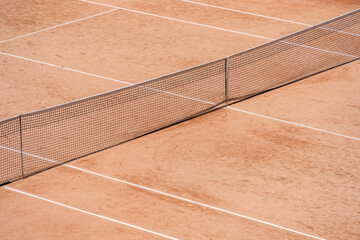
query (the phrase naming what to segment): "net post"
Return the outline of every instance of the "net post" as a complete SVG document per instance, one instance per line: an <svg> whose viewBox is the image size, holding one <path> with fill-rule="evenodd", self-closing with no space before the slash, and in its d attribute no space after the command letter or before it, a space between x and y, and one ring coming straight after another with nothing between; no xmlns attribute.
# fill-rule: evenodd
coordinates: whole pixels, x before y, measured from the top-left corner
<svg viewBox="0 0 360 240"><path fill-rule="evenodd" d="M20 113L19 117L20 133L20 147L21 163L22 179L24 179L24 174L23 159L23 143L22 128L22 116Z"/></svg>
<svg viewBox="0 0 360 240"><path fill-rule="evenodd" d="M229 57L226 57L225 60L225 101L227 106L229 101L229 93L228 95L229 88Z"/></svg>

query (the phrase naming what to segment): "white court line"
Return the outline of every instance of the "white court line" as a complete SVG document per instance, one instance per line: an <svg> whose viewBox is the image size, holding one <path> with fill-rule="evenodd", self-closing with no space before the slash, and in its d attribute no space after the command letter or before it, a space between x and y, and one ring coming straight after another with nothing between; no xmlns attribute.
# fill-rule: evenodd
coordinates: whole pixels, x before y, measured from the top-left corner
<svg viewBox="0 0 360 240"><path fill-rule="evenodd" d="M287 22L291 23L296 24L307 26L312 26L312 25L304 23L288 20L274 17L258 14L244 11L232 9L224 7L217 6L203 3L186 0L181 0L181 1L194 4L201 5L209 7L216 8L229 11L236 12L244 14L256 16L266 18L275 20L280 21Z"/></svg>
<svg viewBox="0 0 360 240"><path fill-rule="evenodd" d="M224 31L228 32L235 33L252 37L265 39L270 40L276 40L276 39L248 33L232 30L214 26L187 21L169 17L161 16L162 15L153 14L136 10L129 9L106 4L99 3L87 0L80 0L80 1L98 5L115 8L116 9L132 12L151 16L165 19L180 22L208 28ZM357 56L346 54L333 51L325 50L318 48L312 47L305 45L284 41L279 41L288 44L295 45L303 47L317 50L329 53L345 56L353 58L360 58Z"/></svg>
<svg viewBox="0 0 360 240"><path fill-rule="evenodd" d="M181 1L194 4L201 5L214 8L240 13L245 14L261 17L279 21L281 21L296 24L307 26L314 26L309 24L294 21L278 18L264 15L248 12L223 7L197 2L186 0L181 0ZM339 30L327 28L325 27L319 27L319 28L327 30L341 33L356 36L360 36L359 34L351 33Z"/></svg>
<svg viewBox="0 0 360 240"><path fill-rule="evenodd" d="M243 32L236 31L218 27L213 26L204 24L197 23L189 21L168 17L150 13L125 8L111 5L99 3L91 1L85 0L78 0L80 1L89 3L103 6L110 7L121 10L147 15L159 18L180 22L194 25L199 26L225 31L235 33L241 34L253 37L265 39L270 40L274 40L274 39L262 36L251 34Z"/></svg>
<svg viewBox="0 0 360 240"><path fill-rule="evenodd" d="M286 41L281 41L279 42L286 43L292 45L299 46L311 49L320 51L330 53L344 56L352 58L360 58L357 56L352 55L336 52L332 51L318 48L305 45L294 43Z"/></svg>
<svg viewBox="0 0 360 240"><path fill-rule="evenodd" d="M0 51L0 54L12 57L17 58L24 60L41 64L58 68L70 71L75 72L86 75L104 79L121 83L126 84L132 84L130 83L112 78L102 76L85 72L62 66L57 65L41 61L28 58L19 56L16 55L3 52Z"/></svg>
<svg viewBox="0 0 360 240"><path fill-rule="evenodd" d="M351 139L356 140L360 140L359 138L349 136L330 131L324 130L317 128L309 126L288 121L267 116L235 108L228 106L224 107L227 108L234 110L239 111L261 117L278 121L310 129L322 132ZM19 56L11 54L0 52L0 54L17 58L46 65L71 71L83 74L100 78L108 80L122 83L130 85L134 85L131 83L111 78L106 77L77 70L48 63ZM205 103L214 105L214 103L212 103L197 99L184 96L163 91L165 93L181 97L185 97L191 100L197 101Z"/></svg>
<svg viewBox="0 0 360 240"><path fill-rule="evenodd" d="M255 113L240 109L228 106L225 108L228 108L237 111L252 115L256 116L273 120L288 124L289 124L306 128L330 134L347 138L360 141L360 138L353 137L346 135L337 133L330 131L325 130L309 126L285 120L279 119L272 117L260 114Z"/></svg>
<svg viewBox="0 0 360 240"><path fill-rule="evenodd" d="M68 164L64 164L60 166L65 166L71 168L84 172L101 177L118 182L126 184L130 186L157 193L162 195L180 200L187 202L204 207L225 213L239 217L249 220L267 225L284 230L292 232L298 234L316 239L324 239L298 231L285 227L268 222L251 217L250 217L230 211L226 210L206 204L191 200L171 194L147 187L146 187L133 183L123 180L118 179L101 174ZM59 164L59 163L53 160L39 156L29 153L23 152L23 154L38 158L47 161ZM0 145L0 148L6 149L14 152L21 153L21 151L6 147Z"/></svg>
<svg viewBox="0 0 360 240"><path fill-rule="evenodd" d="M77 208L58 202L48 199L32 194L19 190L15 189L11 187L4 186L4 188L15 192L19 193L38 199L48 202L67 208L83 213L93 216L110 221L124 225L133 228L147 232L165 238L175 240L177 240L177 238L172 237L156 232L147 229L118 220L93 213Z"/></svg>
<svg viewBox="0 0 360 240"><path fill-rule="evenodd" d="M51 27L47 28L37 31L26 34L20 36L5 40L0 41L0 44L3 43L17 39L32 35L38 33L53 29L70 24L74 23L88 19L102 15L118 10L119 9L111 9L111 10L97 14L90 16L75 20L65 23L61 24Z"/></svg>
<svg viewBox="0 0 360 240"><path fill-rule="evenodd" d="M238 216L272 226L317 239L323 239L287 228L246 216L201 203L159 191L121 180L110 177L73 166L67 164L63 165L69 167L76 169L106 178L121 182L144 189L162 194L195 204L210 208ZM82 0L80 1L117 8L109 11L84 18L38 31L10 39L6 40L0 42L1 43L16 39L62 26L75 22L87 19L121 9L124 10L172 20L211 28L225 31L238 33L246 35L265 39L274 40L274 39L266 37L245 33L222 28L176 19L162 16L119 7L113 6ZM79 209L63 204L14 189L9 187L4 187L7 189L40 199L53 203L78 211L122 224L148 232L170 239L176 239L171 237L161 234L139 227L106 217ZM228 107L228 108L250 114L267 118L292 124L304 127L345 137L352 138L359 141L360 139L315 128L300 124L278 119L242 110L236 108ZM124 83L131 84L126 82L118 80L84 72L43 62L9 54L0 53L6 55L16 57L35 62L72 71L88 75ZM36 157L43 158L32 154L24 153ZM49 159L42 158L52 162L57 162ZM10 149L5 147L1 146L0 147ZM323 51L322 49L316 49ZM15 150L13 150L19 152L21 151ZM295 45L304 46L297 44Z"/></svg>
<svg viewBox="0 0 360 240"><path fill-rule="evenodd" d="M45 65L63 69L66 70L82 74L90 76L104 79L121 83L128 85L134 85L134 83L132 83L115 79L94 74L81 71L66 67L48 63L36 60L7 53L1 52L0 50L0 54L17 58ZM217 104L206 101L178 94L165 91L144 86L140 86L140 87L151 90L164 93L171 95L196 101L211 105L215 105Z"/></svg>

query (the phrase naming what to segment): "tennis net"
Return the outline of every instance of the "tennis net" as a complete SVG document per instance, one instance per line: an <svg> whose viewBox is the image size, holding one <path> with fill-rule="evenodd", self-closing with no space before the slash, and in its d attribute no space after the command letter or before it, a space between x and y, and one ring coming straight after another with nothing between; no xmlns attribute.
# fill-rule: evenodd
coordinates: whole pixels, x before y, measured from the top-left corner
<svg viewBox="0 0 360 240"><path fill-rule="evenodd" d="M46 109L20 115L0 122L0 184L14 181L119 144L152 132L195 117L226 105L302 79L334 67L359 59L360 53L360 9L287 36L225 58L127 87Z"/></svg>

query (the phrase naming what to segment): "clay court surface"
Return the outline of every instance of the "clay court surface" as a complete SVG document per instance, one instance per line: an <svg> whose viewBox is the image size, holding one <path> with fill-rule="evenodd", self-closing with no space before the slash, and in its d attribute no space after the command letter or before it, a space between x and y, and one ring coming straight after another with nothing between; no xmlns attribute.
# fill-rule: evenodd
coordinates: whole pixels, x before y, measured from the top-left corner
<svg viewBox="0 0 360 240"><path fill-rule="evenodd" d="M266 93L86 157L16 182L0 187L0 235L2 239L291 239L360 239L360 61L355 61L287 86ZM221 7L217 8L179 0L134 1L116 0L95 0L98 4L76 0L39 0L23 1L1 0L0 8L0 119L60 104L118 88L204 63L236 53L357 9L360 5L357 0L314 0L296 1L274 0L260 1L196 0L200 3ZM264 15L258 16L228 10L224 8ZM291 124L298 123L312 128Z"/></svg>

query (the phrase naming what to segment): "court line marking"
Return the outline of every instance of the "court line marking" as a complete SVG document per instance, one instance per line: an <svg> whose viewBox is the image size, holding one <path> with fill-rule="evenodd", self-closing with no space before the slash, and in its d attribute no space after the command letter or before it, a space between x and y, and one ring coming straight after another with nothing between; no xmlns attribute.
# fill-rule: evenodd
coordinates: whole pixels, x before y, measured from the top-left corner
<svg viewBox="0 0 360 240"><path fill-rule="evenodd" d="M166 235L153 231L131 224L118 220L108 217L94 213L87 211L68 205L52 200L45 198L32 194L13 188L12 187L4 186L4 188L18 193L32 197L38 199L51 203L67 208L83 213L93 216L110 221L124 225L133 228L147 232L165 238L174 240L178 240L178 238L176 238Z"/></svg>
<svg viewBox="0 0 360 240"><path fill-rule="evenodd" d="M314 25L298 22L294 21L285 19L278 18L260 14L243 11L229 8L212 5L188 0L181 0L181 1L193 4L201 5L209 7L216 8L229 11L256 16L270 19L280 21L307 26L312 26ZM321 28L321 29L333 31L345 34L356 36L360 36L359 34L351 33L339 30L327 28L325 27L318 27Z"/></svg>
<svg viewBox="0 0 360 240"><path fill-rule="evenodd" d="M3 43L11 41L17 39L25 37L38 33L53 29L64 26L70 24L85 20L102 15L115 11L119 10L117 9L111 9L111 10L104 12L93 15L79 19L68 22L54 26L50 27L40 30L26 34L9 39L0 41L0 44Z"/></svg>
<svg viewBox="0 0 360 240"><path fill-rule="evenodd" d="M350 136L330 131L317 128L306 125L293 122L276 118L251 112L232 107L228 106L224 107L227 108L237 111L239 111L260 117L269 119L297 126L318 131L325 133L331 134L337 136L345 137L346 138L360 141L360 138ZM28 61L37 63L54 67L87 75L112 81L118 82L129 85L133 85L135 83L131 83L119 80L112 78L102 76L85 72L66 67L61 66L32 59L15 55L13 54L5 53L0 51L0 54ZM214 103L212 103L197 99L184 96L185 97L191 100L197 101L205 103L214 105ZM177 95L172 93L163 91L165 93L175 95ZM179 97L182 95L178 95Z"/></svg>
<svg viewBox="0 0 360 240"><path fill-rule="evenodd" d="M63 66L53 64L41 61L28 58L8 53L2 52L0 50L0 54L16 58L24 60L41 64L58 68L74 72L90 76L104 79L121 83L126 84L132 84L130 83L112 78L108 77L101 76L96 74L89 73L74 69Z"/></svg>
<svg viewBox="0 0 360 240"><path fill-rule="evenodd" d="M294 43L286 41L282 41L282 39L280 42L292 45L300 46L302 47L311 49L320 51L330 53L344 56L352 58L360 58L357 56L351 55L343 53L332 51L324 49L322 49L318 48L305 45Z"/></svg>
<svg viewBox="0 0 360 240"><path fill-rule="evenodd" d="M59 166L65 166L71 168L94 175L107 179L126 184L127 185L145 190L149 191L169 197L173 198L187 202L204 207L214 210L232 215L266 225L284 230L305 236L310 237L315 239L324 240L324 238L322 238L308 234L295 230L258 219L226 210L206 204L178 196L161 191L133 183L108 176L88 170L82 168L67 164L62 164ZM57 161L25 152L22 152L23 154L41 159L58 164L60 164ZM0 149L1 148L15 152L21 154L21 151L3 146L0 145Z"/></svg>
<svg viewBox="0 0 360 240"><path fill-rule="evenodd" d="M257 38L260 38L273 41L277 39L262 36L243 32L213 26L209 25L192 22L190 21L182 20L170 17L167 17L155 14L130 9L111 5L95 2L87 0L80 0L78 1L86 2L92 4L104 6L126 11L156 17L174 21L190 24L198 26L205 27L213 29L220 30L233 33L244 35ZM288 44L295 45L303 47L317 50L329 53L345 56L353 58L360 58L357 56L355 56L343 53L336 52L308 46L285 41L279 41Z"/></svg>
<svg viewBox="0 0 360 240"><path fill-rule="evenodd" d="M238 33L249 36L253 37L260 38L268 40L274 40L274 39L267 37L257 35L248 33L231 30L219 27L203 24L193 22L169 17L159 15L145 12L140 11L126 8L110 5L96 2L85 0L80 0L78 1L86 2L92 4L109 7L117 9L140 14L147 15L155 17L184 23L200 26L214 29L221 30L234 33Z"/></svg>
<svg viewBox="0 0 360 240"><path fill-rule="evenodd" d="M256 116L273 120L289 124L306 128L322 132L347 138L360 141L360 138L352 137L347 135L341 134L334 132L321 129L318 128L305 125L294 122L289 121L276 118L260 114L251 112L233 107L228 106L225 108L228 108L237 111L252 115Z"/></svg>
<svg viewBox="0 0 360 240"><path fill-rule="evenodd" d="M135 10L88 1L84 0L79 0L84 2L111 7L115 9L76 20L37 31L9 39L0 41L2 43L17 39L52 29L91 18L112 12L120 9L128 11L172 20L220 30L237 33L249 36L271 40L275 40L275 39L252 34L236 31L218 27L167 17ZM324 239L310 235L294 230L267 222L229 211L187 199L146 187L142 186L122 180L114 178L97 173L70 165L66 164L62 166L66 166L96 175L133 186L151 191L199 205L241 217L246 219L251 220L272 226L317 239ZM12 188L5 186L4 188L30 196L65 207L81 212L94 216L122 224L131 227L155 234L170 239L177 239L130 224L86 211L44 198ZM360 140L359 138L352 137L316 128L292 122L271 117L235 108L227 106L227 108L253 115L287 123L320 131L357 140ZM16 57L35 62L76 72L92 76L106 79L127 84L132 84L127 82L81 71L73 69L26 58L18 56ZM209 5L185 0L181 1L197 4L243 13L277 20L308 26L312 26L309 24L301 23L293 21L266 16L253 13ZM289 42L281 41L290 44L312 48L318 50L358 58L355 56L349 55L302 45ZM56 161L37 156L26 152L25 154L55 162ZM2 54L10 56L16 56L14 55L0 52ZM10 149L2 146L0 147ZM357 34L351 34L357 36Z"/></svg>
<svg viewBox="0 0 360 240"><path fill-rule="evenodd" d="M259 38L270 40L274 40L276 39L247 33L228 29L198 23L182 20L174 18L167 17L155 14L148 13L140 11L124 8L105 4L84 0L78 0L80 1L89 3L108 7L113 8L113 9L108 11L80 19L72 21L44 29L20 36L6 40L0 41L0 44L3 43L20 38L22 38L31 35L49 30L56 28L73 23L77 22L91 18L105 14L118 10L123 10L136 13L157 17L189 24L205 27L234 33ZM341 55L353 58L358 58L357 56L331 51L300 44L293 43L285 41L279 41L284 43L303 47L335 54Z"/></svg>
<svg viewBox="0 0 360 240"><path fill-rule="evenodd" d="M66 67L40 61L28 58L6 53L0 51L0 54L17 58L33 62L58 68L78 73L90 76L104 79L121 83L128 85L134 85L134 83L132 83L120 80L95 74L85 72ZM162 90L156 89L149 87L143 86L139 86L139 87L147 89L154 91L160 92L179 97L200 102L211 105L215 105L217 104L213 103L206 101L178 94L169 92Z"/></svg>
<svg viewBox="0 0 360 240"><path fill-rule="evenodd" d="M194 4L201 5L209 7L216 8L229 11L236 12L244 14L256 16L266 18L280 21L297 24L300 25L308 26L312 26L312 25L295 21L273 17L260 14L249 12L238 10L233 9L224 7L207 4L203 3L186 0L181 0L181 1Z"/></svg>

